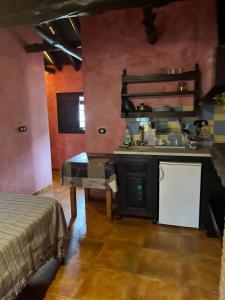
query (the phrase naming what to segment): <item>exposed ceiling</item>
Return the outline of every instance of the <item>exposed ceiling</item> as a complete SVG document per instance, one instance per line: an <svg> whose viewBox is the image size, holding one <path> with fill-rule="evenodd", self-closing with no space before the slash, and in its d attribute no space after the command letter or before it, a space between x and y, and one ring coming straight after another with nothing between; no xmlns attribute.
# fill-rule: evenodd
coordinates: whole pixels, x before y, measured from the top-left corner
<svg viewBox="0 0 225 300"><path fill-rule="evenodd" d="M112 9L120 9L138 7L143 7L143 23L146 28L146 33L149 41L152 45L157 41L157 37L154 22L157 14L153 13L153 8L167 5L172 2L181 1L190 1L188 0L0 0L0 27L5 27L19 25L30 25L35 33L42 37L43 43L39 44L25 45L26 52L38 52L42 51L44 53L46 70L53 73L57 70L62 70L64 64L72 64L76 70L80 69L82 61L79 17L81 16L100 13Z"/></svg>
<svg viewBox="0 0 225 300"><path fill-rule="evenodd" d="M187 0L0 0L0 27L12 26L19 25L37 25L44 22L61 18L64 18L69 16L74 17L92 14L100 13L107 10L112 9L118 9L134 7L143 7L147 6L152 8L166 5L169 3L177 1L189 1Z"/></svg>

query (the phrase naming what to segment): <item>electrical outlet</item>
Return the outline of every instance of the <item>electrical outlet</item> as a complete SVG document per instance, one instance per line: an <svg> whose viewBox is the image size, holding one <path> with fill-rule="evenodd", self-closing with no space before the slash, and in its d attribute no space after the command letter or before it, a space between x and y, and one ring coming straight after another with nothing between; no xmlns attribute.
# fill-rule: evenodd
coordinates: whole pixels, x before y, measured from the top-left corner
<svg viewBox="0 0 225 300"><path fill-rule="evenodd" d="M23 126L18 127L18 131L21 132L27 132L28 130L27 126L23 125Z"/></svg>

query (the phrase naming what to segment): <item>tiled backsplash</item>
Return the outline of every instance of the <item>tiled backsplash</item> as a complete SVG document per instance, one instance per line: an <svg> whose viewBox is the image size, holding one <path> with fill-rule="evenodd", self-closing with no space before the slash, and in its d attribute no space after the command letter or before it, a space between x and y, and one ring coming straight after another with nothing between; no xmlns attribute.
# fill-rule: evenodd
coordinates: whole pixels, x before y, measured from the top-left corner
<svg viewBox="0 0 225 300"><path fill-rule="evenodd" d="M212 134L213 136L214 142L225 142L225 105L205 105L200 107L198 117L184 118L182 119L182 123L188 126L190 130L194 130L194 124L193 126L194 121L198 119L203 120L207 120ZM174 132L180 131L180 124L177 118L164 118L156 119L142 118L138 120L134 120L128 119L127 124L129 128L131 134L139 134L139 126L145 123L149 123L149 121L156 121L156 126L157 134L162 135L166 134L166 131L171 132L176 131ZM187 111L192 110L187 105L182 108L178 108Z"/></svg>

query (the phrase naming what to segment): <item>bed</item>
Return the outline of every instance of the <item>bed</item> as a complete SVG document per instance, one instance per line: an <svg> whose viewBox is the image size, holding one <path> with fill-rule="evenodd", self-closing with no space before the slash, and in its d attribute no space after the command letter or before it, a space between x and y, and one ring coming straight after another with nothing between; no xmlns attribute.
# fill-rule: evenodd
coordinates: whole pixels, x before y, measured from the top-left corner
<svg viewBox="0 0 225 300"><path fill-rule="evenodd" d="M36 196L0 194L0 300L7 300L14 299L26 285L33 274L48 260L52 257L63 259L64 256L63 245L64 240L67 235L67 228L63 211L61 206L55 199Z"/></svg>

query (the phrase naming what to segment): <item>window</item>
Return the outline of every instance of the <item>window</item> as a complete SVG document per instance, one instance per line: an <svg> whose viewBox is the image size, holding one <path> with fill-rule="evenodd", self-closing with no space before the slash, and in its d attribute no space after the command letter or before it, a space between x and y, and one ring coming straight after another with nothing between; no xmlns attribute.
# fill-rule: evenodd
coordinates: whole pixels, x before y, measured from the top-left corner
<svg viewBox="0 0 225 300"><path fill-rule="evenodd" d="M58 123L58 132L61 133L85 133L85 120L84 97L82 92L78 92L74 93L58 93L56 94L57 98L57 103Z"/></svg>
<svg viewBox="0 0 225 300"><path fill-rule="evenodd" d="M85 130L85 118L84 103L84 99L83 95L81 96L80 94L79 99L79 125L80 129Z"/></svg>

